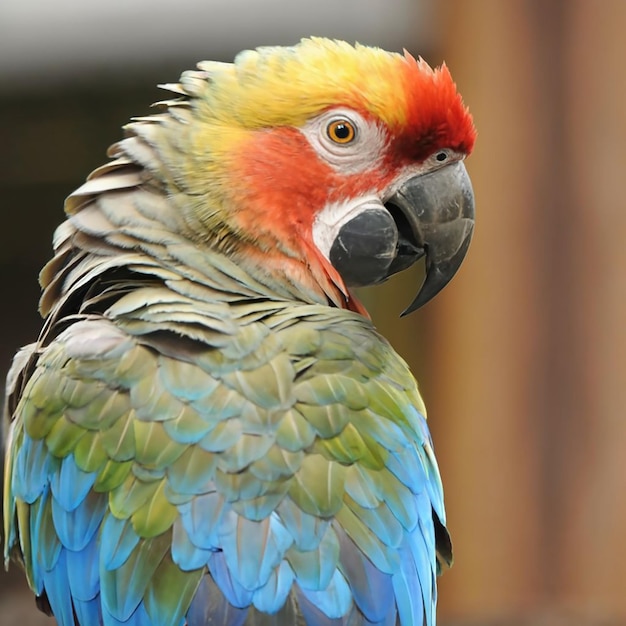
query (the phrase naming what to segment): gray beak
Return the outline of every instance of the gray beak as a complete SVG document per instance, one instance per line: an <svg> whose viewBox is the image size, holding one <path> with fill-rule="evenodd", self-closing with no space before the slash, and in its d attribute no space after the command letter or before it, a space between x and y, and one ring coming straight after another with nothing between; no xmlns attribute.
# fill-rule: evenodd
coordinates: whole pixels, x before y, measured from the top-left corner
<svg viewBox="0 0 626 626"><path fill-rule="evenodd" d="M385 206L394 218L399 234L395 258L388 269L389 276L408 267L426 254L426 276L415 298L402 315L411 313L429 301L447 285L460 267L468 249L474 225L474 198L471 183L464 164L460 161L427 174L416 176L404 182L386 202Z"/></svg>

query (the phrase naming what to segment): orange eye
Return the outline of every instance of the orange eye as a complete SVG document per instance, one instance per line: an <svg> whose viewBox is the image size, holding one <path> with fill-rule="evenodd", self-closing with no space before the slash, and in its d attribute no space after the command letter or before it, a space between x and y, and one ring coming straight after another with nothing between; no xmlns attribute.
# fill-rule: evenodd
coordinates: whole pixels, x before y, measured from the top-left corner
<svg viewBox="0 0 626 626"><path fill-rule="evenodd" d="M356 130L352 122L345 119L337 119L330 122L327 127L327 135L332 141L338 144L347 144L353 141L356 135Z"/></svg>

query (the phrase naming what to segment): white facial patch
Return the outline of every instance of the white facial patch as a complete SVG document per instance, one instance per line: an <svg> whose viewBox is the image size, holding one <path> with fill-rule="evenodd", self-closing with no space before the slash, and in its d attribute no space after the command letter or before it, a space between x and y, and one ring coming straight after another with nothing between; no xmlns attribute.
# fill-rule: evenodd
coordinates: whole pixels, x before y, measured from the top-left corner
<svg viewBox="0 0 626 626"><path fill-rule="evenodd" d="M349 174L362 173L380 166L387 144L387 137L383 128L374 122L367 120L357 112L345 107L340 107L329 110L310 120L300 129L319 156L338 172ZM329 133L329 128L335 121L346 121L354 130L354 138L342 144L333 140Z"/></svg>
<svg viewBox="0 0 626 626"><path fill-rule="evenodd" d="M345 202L329 204L317 215L314 221L312 229L313 241L317 247L326 259L330 260L330 251L333 244L338 237L339 232L342 226L366 209L384 209L384 206L378 197L371 195L364 195L364 196Z"/></svg>

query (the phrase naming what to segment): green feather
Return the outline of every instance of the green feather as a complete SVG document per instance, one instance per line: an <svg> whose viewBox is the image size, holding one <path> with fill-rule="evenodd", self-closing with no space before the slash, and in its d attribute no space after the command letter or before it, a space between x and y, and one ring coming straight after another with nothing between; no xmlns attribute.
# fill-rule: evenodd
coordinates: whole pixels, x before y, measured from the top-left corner
<svg viewBox="0 0 626 626"><path fill-rule="evenodd" d="M310 454L304 457L299 471L295 474L290 486L289 495L294 502L306 513L323 517L330 517L336 514L342 505L346 467L336 462L330 461L318 454Z"/></svg>
<svg viewBox="0 0 626 626"><path fill-rule="evenodd" d="M172 440L161 422L147 422L140 420L133 421L135 448L135 463L150 469L164 469L168 467L181 456L186 449L185 445Z"/></svg>
<svg viewBox="0 0 626 626"><path fill-rule="evenodd" d="M157 363L152 351L142 346L133 345L130 349L125 351L120 357L111 375L111 379L117 381L120 386L128 389L132 387L140 381L154 378L157 368Z"/></svg>
<svg viewBox="0 0 626 626"><path fill-rule="evenodd" d="M302 415L293 408L283 414L278 427L275 432L276 441L279 446L289 451L294 452L307 449L313 443L316 434L314 429Z"/></svg>
<svg viewBox="0 0 626 626"><path fill-rule="evenodd" d="M104 493L111 492L119 487L127 478L130 473L134 461L118 462L109 459L99 472L93 487L95 491Z"/></svg>
<svg viewBox="0 0 626 626"><path fill-rule="evenodd" d="M350 413L343 404L336 403L319 406L320 405L308 404L299 401L295 406L297 410L315 429L318 435L325 439L338 435L345 427L348 423L350 418Z"/></svg>
<svg viewBox="0 0 626 626"><path fill-rule="evenodd" d="M181 494L199 494L208 492L213 484L214 473L217 466L218 456L196 445L186 446L182 455L174 461L167 470L168 480L172 490Z"/></svg>
<svg viewBox="0 0 626 626"><path fill-rule="evenodd" d="M287 560L293 569L298 579L298 584L305 589L318 590L327 588L338 565L339 553L339 543L333 528L328 528L316 548L305 551L301 550L294 546L286 553Z"/></svg>
<svg viewBox="0 0 626 626"><path fill-rule="evenodd" d="M198 398L212 393L220 384L215 378L200 368L195 363L182 361L171 358L160 357L158 361L158 379L164 389L181 401L192 401Z"/></svg>
<svg viewBox="0 0 626 626"><path fill-rule="evenodd" d="M249 468L249 472L261 480L276 481L280 479L293 476L300 469L304 456L304 452L300 449L292 451L278 445L273 445L263 456L252 463Z"/></svg>
<svg viewBox="0 0 626 626"><path fill-rule="evenodd" d="M104 465L109 458L103 446L102 438L102 434L96 431L85 431L83 437L78 441L74 450L74 456L77 466L82 470L86 472L98 472Z"/></svg>
<svg viewBox="0 0 626 626"><path fill-rule="evenodd" d="M274 438L269 435L256 435L242 434L234 444L220 454L218 460L218 465L221 470L228 472L238 472L243 470L248 467L251 463L265 455L274 442Z"/></svg>
<svg viewBox="0 0 626 626"><path fill-rule="evenodd" d="M151 579L145 594L146 611L154 623L169 625L178 624L186 612L205 572L201 569L188 572L182 571L172 560L170 554L166 553Z"/></svg>
<svg viewBox="0 0 626 626"><path fill-rule="evenodd" d="M104 568L100 568L101 590L103 602L117 619L121 621L126 621L132 613L145 594L159 565L170 549L171 537L165 533L157 537L150 539L141 540L131 553L127 560L117 569L111 570Z"/></svg>
<svg viewBox="0 0 626 626"><path fill-rule="evenodd" d="M131 518L134 530L140 537L147 538L157 536L164 532L171 527L178 515L178 509L169 502L164 492L165 485L165 481L157 481L157 487L146 502L133 513ZM111 504L112 513L116 514L115 510Z"/></svg>
<svg viewBox="0 0 626 626"><path fill-rule="evenodd" d="M118 419L108 428L102 429L99 443L109 459L118 462L131 461L134 457L136 445L135 434L135 421L131 412L124 418Z"/></svg>
<svg viewBox="0 0 626 626"><path fill-rule="evenodd" d="M68 420L65 416L61 416L54 424L46 436L45 439L46 444L51 453L58 457L64 457L71 453L82 438L86 433L85 429Z"/></svg>

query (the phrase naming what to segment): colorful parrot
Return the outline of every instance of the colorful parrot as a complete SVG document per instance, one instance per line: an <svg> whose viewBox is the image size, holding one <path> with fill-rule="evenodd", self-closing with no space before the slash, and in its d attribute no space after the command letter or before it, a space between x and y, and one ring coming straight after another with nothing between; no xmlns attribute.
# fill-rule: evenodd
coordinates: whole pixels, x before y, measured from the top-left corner
<svg viewBox="0 0 626 626"><path fill-rule="evenodd" d="M452 559L439 474L420 396L407 365L375 329L351 288L376 284L426 256L426 278L408 313L429 300L450 280L465 256L474 224L474 200L464 161L475 141L474 125L445 66L433 70L423 60L364 46L312 37L288 48L271 47L240 53L232 64L205 62L164 88L176 94L154 115L134 119L126 128L126 137L110 149L111 161L96 170L65 202L67 218L54 234L54 257L41 272L43 329L38 340L17 353L7 381L4 498L5 561L20 561L39 605L63 626L245 626L435 626L436 576Z"/></svg>

